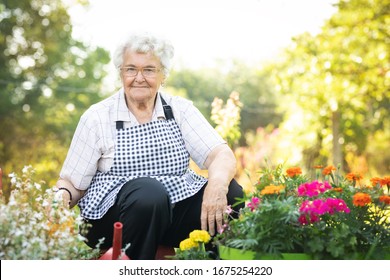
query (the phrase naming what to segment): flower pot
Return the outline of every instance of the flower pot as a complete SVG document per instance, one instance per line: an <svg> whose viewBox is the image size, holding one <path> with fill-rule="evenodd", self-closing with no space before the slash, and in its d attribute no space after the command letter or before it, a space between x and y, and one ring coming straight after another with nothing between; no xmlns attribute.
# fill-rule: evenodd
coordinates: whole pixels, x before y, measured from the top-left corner
<svg viewBox="0 0 390 280"><path fill-rule="evenodd" d="M222 246L218 246L219 255L222 260L309 260L312 258L308 254L300 253L282 253L281 255L273 254L257 254L253 251L244 250Z"/></svg>

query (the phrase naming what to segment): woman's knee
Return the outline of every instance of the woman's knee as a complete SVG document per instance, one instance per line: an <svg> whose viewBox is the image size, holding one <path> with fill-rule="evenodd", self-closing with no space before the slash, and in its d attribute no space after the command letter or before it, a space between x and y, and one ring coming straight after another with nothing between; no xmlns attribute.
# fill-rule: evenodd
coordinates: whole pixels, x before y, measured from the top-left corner
<svg viewBox="0 0 390 280"><path fill-rule="evenodd" d="M149 208L154 208L165 207L170 204L169 196L165 188L162 183L155 179L146 177L144 178L137 178L130 181L123 186L118 198L118 202L120 203L122 207L133 207L140 208L140 210L146 210Z"/></svg>
<svg viewBox="0 0 390 280"><path fill-rule="evenodd" d="M152 178L139 178L131 181L123 187L128 189L122 193L118 205L120 214L119 216L124 225L124 238L134 242L134 239L141 238L140 236L154 234L159 237L168 227L172 218L172 208L168 194L163 185L158 181Z"/></svg>

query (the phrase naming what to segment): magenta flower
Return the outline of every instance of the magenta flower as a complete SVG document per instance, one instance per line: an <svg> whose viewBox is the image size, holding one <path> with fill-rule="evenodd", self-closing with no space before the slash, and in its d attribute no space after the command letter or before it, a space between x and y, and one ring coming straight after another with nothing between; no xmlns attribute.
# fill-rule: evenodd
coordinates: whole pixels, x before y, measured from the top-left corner
<svg viewBox="0 0 390 280"><path fill-rule="evenodd" d="M298 219L298 220L301 225L305 225L309 224L307 220L307 219L306 215L301 214Z"/></svg>
<svg viewBox="0 0 390 280"><path fill-rule="evenodd" d="M312 201L308 200L303 201L298 211L302 214L299 218L299 222L303 225L316 222L320 220L320 216L327 214L332 215L337 212L341 212L350 213L350 209L347 206L344 200L340 199L332 198L328 198L326 199L316 199ZM308 221L308 217L310 217L310 222Z"/></svg>
<svg viewBox="0 0 390 280"><path fill-rule="evenodd" d="M330 184L326 181L322 183L322 182L317 181L313 181L313 182L301 184L298 188L298 195L301 196L305 196L312 197L317 196L321 193L323 193L327 190L332 188L331 187Z"/></svg>
<svg viewBox="0 0 390 280"><path fill-rule="evenodd" d="M329 207L329 214L333 214L336 212L341 212L350 213L350 210L343 199L331 198L327 198L326 203Z"/></svg>
<svg viewBox="0 0 390 280"><path fill-rule="evenodd" d="M259 203L260 205L260 199L257 197L252 197L251 201L249 202L247 206L251 209L252 213L256 208L257 210Z"/></svg>
<svg viewBox="0 0 390 280"><path fill-rule="evenodd" d="M317 199L312 201L308 200L305 200L302 204L299 210L301 213L305 214L309 214L322 215L329 212L329 206L324 201L320 199Z"/></svg>
<svg viewBox="0 0 390 280"><path fill-rule="evenodd" d="M310 215L301 214L298 220L301 225L307 225L311 223L314 223L319 221L319 216L313 213L308 214Z"/></svg>

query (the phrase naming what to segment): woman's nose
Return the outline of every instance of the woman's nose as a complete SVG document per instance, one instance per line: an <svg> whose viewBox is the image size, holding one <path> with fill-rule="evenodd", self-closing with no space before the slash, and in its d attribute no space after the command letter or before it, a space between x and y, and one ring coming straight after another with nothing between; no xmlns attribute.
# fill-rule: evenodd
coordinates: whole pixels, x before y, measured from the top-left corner
<svg viewBox="0 0 390 280"><path fill-rule="evenodd" d="M143 75L141 70L140 69L137 73L137 75L135 77L135 81L140 83L144 81L145 79Z"/></svg>

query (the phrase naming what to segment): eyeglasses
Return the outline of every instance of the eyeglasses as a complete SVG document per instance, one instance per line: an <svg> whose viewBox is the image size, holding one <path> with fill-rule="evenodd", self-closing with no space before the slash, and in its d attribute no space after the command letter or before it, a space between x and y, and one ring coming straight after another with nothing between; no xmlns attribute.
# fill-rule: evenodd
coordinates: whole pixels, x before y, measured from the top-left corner
<svg viewBox="0 0 390 280"><path fill-rule="evenodd" d="M123 71L123 75L127 77L133 77L137 76L139 71L140 71L143 76L147 78L152 78L156 77L157 73L161 71L162 70L154 67L148 67L139 69L134 67L121 67L120 70Z"/></svg>

